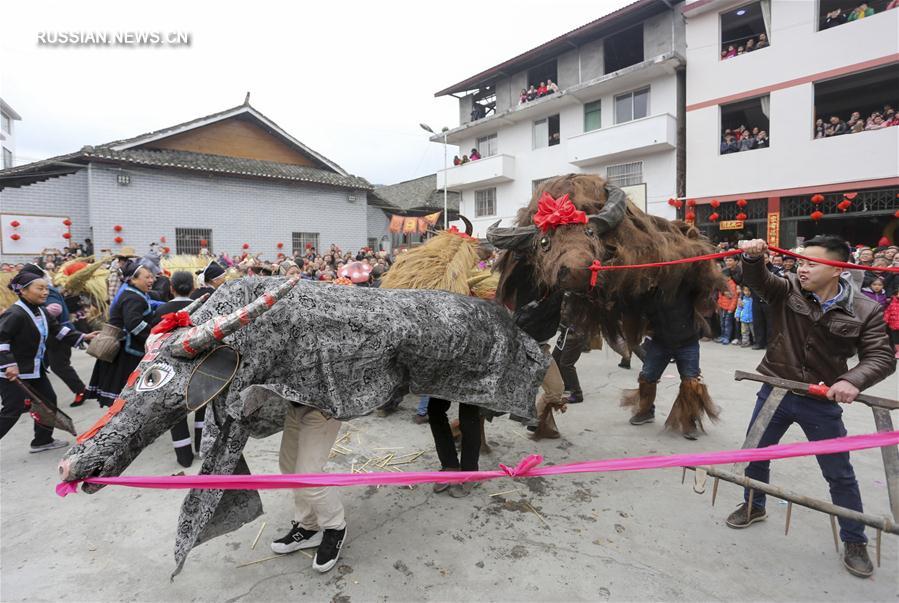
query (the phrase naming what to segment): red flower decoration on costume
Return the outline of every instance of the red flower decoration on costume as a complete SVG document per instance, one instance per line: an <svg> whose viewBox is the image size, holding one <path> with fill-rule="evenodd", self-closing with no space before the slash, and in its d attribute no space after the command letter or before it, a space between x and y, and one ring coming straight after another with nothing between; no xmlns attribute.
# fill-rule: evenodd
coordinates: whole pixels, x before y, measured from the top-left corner
<svg viewBox="0 0 899 603"><path fill-rule="evenodd" d="M553 198L549 193L544 192L538 203L538 210L533 219L534 223L542 232L546 232L550 229L566 224L586 224L588 220L586 213L577 209L571 201L567 193L558 199Z"/></svg>
<svg viewBox="0 0 899 603"><path fill-rule="evenodd" d="M844 200L837 204L837 208L841 210L841 211L845 213L852 205L852 202L847 199L844 199Z"/></svg>
<svg viewBox="0 0 899 603"><path fill-rule="evenodd" d="M820 194L816 194L811 197L811 202L817 205L818 204L824 201L824 196Z"/></svg>
<svg viewBox="0 0 899 603"><path fill-rule="evenodd" d="M747 215L745 213L741 212L734 216L736 220L740 221L744 221L747 219Z"/></svg>
<svg viewBox="0 0 899 603"><path fill-rule="evenodd" d="M177 311L163 315L160 322L151 330L151 334L166 333L178 328L193 326L190 315L185 311Z"/></svg>
<svg viewBox="0 0 899 603"><path fill-rule="evenodd" d="M716 199L712 199L710 202L710 206L714 209L717 209L720 205L720 201Z"/></svg>
<svg viewBox="0 0 899 603"><path fill-rule="evenodd" d="M708 219L712 222L717 222L720 217L718 213L714 212L709 215Z"/></svg>
<svg viewBox="0 0 899 603"><path fill-rule="evenodd" d="M824 215L824 213L820 211L816 210L810 214L810 218L814 221L817 221L821 219Z"/></svg>
<svg viewBox="0 0 899 603"><path fill-rule="evenodd" d="M852 192L848 193L844 193L844 198L848 200L853 200L857 197L857 193L855 192Z"/></svg>
<svg viewBox="0 0 899 603"><path fill-rule="evenodd" d="M739 199L738 201L737 199L736 205L741 208L745 208L748 203L745 199Z"/></svg>
<svg viewBox="0 0 899 603"><path fill-rule="evenodd" d="M124 239L122 237L118 236L114 238L114 242L118 244L120 244L122 243Z"/></svg>
<svg viewBox="0 0 899 603"><path fill-rule="evenodd" d="M474 238L465 233L461 231L455 226L451 226L447 232L457 235L465 239L470 239L474 240Z"/></svg>

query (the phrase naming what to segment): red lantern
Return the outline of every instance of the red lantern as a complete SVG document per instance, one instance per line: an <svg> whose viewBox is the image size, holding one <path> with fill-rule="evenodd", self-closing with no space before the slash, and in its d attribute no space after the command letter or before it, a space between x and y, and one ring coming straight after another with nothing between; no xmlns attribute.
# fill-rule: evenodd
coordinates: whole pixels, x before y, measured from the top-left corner
<svg viewBox="0 0 899 603"><path fill-rule="evenodd" d="M683 202L679 200L675 200L675 205L674 203L675 208L679 210L680 209L683 207Z"/></svg>
<svg viewBox="0 0 899 603"><path fill-rule="evenodd" d="M824 216L824 213L818 210L814 210L810 215L810 217L812 220L817 222L819 220Z"/></svg>
<svg viewBox="0 0 899 603"><path fill-rule="evenodd" d="M276 245L276 246L278 249L282 249L283 248L283 244L282 242L278 242Z"/></svg>
<svg viewBox="0 0 899 603"><path fill-rule="evenodd" d="M837 208L841 210L841 211L845 213L852 205L852 202L846 199L844 199L844 200L837 204Z"/></svg>
<svg viewBox="0 0 899 603"><path fill-rule="evenodd" d="M16 228L20 226L20 222L16 220L14 220L10 222L10 225L14 228Z"/></svg>
<svg viewBox="0 0 899 603"><path fill-rule="evenodd" d="M857 197L857 193L856 192L852 192L850 193L846 193L843 195L845 199L849 200L853 200Z"/></svg>
<svg viewBox="0 0 899 603"><path fill-rule="evenodd" d="M11 239L15 241L17 241L21 238L19 234L17 233L12 233L10 236Z"/></svg>
<svg viewBox="0 0 899 603"><path fill-rule="evenodd" d="M894 214L895 219L896 218L899 218L899 210L897 210Z"/></svg>
<svg viewBox="0 0 899 603"><path fill-rule="evenodd" d="M162 243L166 243L167 241L167 240L166 236L161 236L160 238L160 242Z"/></svg>
<svg viewBox="0 0 899 603"><path fill-rule="evenodd" d="M748 203L745 199L739 199L738 201L737 199L736 205L741 208L745 208Z"/></svg>
<svg viewBox="0 0 899 603"><path fill-rule="evenodd" d="M816 194L811 197L811 202L817 205L818 204L824 201L824 196L820 194Z"/></svg>
<svg viewBox="0 0 899 603"><path fill-rule="evenodd" d="M685 216L685 220L691 222L695 220L695 213L691 211L688 211Z"/></svg>
<svg viewBox="0 0 899 603"><path fill-rule="evenodd" d="M740 221L744 221L747 219L747 215L745 213L741 212L734 216L736 220Z"/></svg>
<svg viewBox="0 0 899 603"><path fill-rule="evenodd" d="M676 200L673 198L669 198L668 203L668 205L674 207L676 204Z"/></svg>
<svg viewBox="0 0 899 603"><path fill-rule="evenodd" d="M63 224L66 226L70 226L72 225L72 221L69 219L67 218L63 220Z"/></svg>
<svg viewBox="0 0 899 603"><path fill-rule="evenodd" d="M114 238L114 242L118 244L120 244L122 243L124 239L122 237L118 236Z"/></svg>
<svg viewBox="0 0 899 603"><path fill-rule="evenodd" d="M696 202L695 199L688 199L686 203L687 207L688 207L692 208L696 206Z"/></svg>
<svg viewBox="0 0 899 603"><path fill-rule="evenodd" d="M67 232L66 232L62 234L62 237L65 239L70 239L71 237L71 233Z"/></svg>
<svg viewBox="0 0 899 603"><path fill-rule="evenodd" d="M207 239L201 239L200 241L200 245L204 247L205 247L209 244L208 243ZM246 248L245 246L244 248Z"/></svg>
<svg viewBox="0 0 899 603"><path fill-rule="evenodd" d="M712 222L717 222L720 217L718 213L714 212L709 215L708 219Z"/></svg>
<svg viewBox="0 0 899 603"><path fill-rule="evenodd" d="M278 258L283 258L285 257L284 253L280 253L280 251L277 255Z"/></svg>
<svg viewBox="0 0 899 603"><path fill-rule="evenodd" d="M112 229L116 232L121 232L123 229L124 228L120 225L115 225Z"/></svg>
<svg viewBox="0 0 899 603"><path fill-rule="evenodd" d="M717 209L720 205L720 201L716 199L712 199L710 202L710 206L714 209Z"/></svg>
<svg viewBox="0 0 899 603"><path fill-rule="evenodd" d="M246 250L250 248L250 245L248 243L244 243L242 246L243 249Z"/></svg>

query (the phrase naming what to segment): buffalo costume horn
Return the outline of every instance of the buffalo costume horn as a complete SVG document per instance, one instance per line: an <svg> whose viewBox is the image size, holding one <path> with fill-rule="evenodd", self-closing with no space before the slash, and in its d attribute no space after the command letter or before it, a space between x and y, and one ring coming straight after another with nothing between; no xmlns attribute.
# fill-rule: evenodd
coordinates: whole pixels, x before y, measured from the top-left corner
<svg viewBox="0 0 899 603"><path fill-rule="evenodd" d="M292 278L279 285L271 292L267 292L249 304L224 317L215 317L198 326L192 327L172 343L172 356L184 358L193 358L199 354L250 323L273 306L297 284L299 278Z"/></svg>
<svg viewBox="0 0 899 603"><path fill-rule="evenodd" d="M607 198L605 203L597 214L587 216L589 221L594 227L598 236L616 228L622 221L625 215L627 207L627 198L625 193L620 188L606 184L606 188Z"/></svg>
<svg viewBox="0 0 899 603"><path fill-rule="evenodd" d="M459 214L459 218L465 225L465 234L469 236L473 236L473 226L469 219L468 219L463 215Z"/></svg>
<svg viewBox="0 0 899 603"><path fill-rule="evenodd" d="M524 249L532 245L533 238L539 233L539 229L535 226L513 227L499 228L500 219L487 229L486 238L494 247L501 249L510 249L517 250Z"/></svg>

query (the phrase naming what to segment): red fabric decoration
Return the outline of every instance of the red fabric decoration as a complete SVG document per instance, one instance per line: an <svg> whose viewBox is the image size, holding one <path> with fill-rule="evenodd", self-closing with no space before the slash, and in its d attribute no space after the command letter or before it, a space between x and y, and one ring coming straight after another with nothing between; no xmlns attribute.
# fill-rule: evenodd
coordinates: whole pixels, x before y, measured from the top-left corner
<svg viewBox="0 0 899 603"><path fill-rule="evenodd" d="M826 398L829 390L829 386L822 384L808 384L808 393L813 396L824 398Z"/></svg>
<svg viewBox="0 0 899 603"><path fill-rule="evenodd" d="M11 239L15 241L19 240L22 237L17 233L12 233L10 236Z"/></svg>
<svg viewBox="0 0 899 603"><path fill-rule="evenodd" d="M455 226L452 226L446 231L457 235L465 239L469 239L476 240L476 239L461 231ZM535 220L536 222L536 215Z"/></svg>
<svg viewBox="0 0 899 603"><path fill-rule="evenodd" d="M72 221L69 219L67 218L63 220L63 224L67 226L71 226L72 225Z"/></svg>
<svg viewBox="0 0 899 603"><path fill-rule="evenodd" d="M594 260L589 268L591 272L590 283L590 287L594 288L596 285L598 273L602 268L602 263L598 260Z"/></svg>
<svg viewBox="0 0 899 603"><path fill-rule="evenodd" d="M821 219L824 215L824 213L820 211L816 210L810 214L810 218L814 221L817 221Z"/></svg>
<svg viewBox="0 0 899 603"><path fill-rule="evenodd" d="M282 242L278 242L276 245L276 246L278 249L282 249L283 248L283 244Z"/></svg>
<svg viewBox="0 0 899 603"><path fill-rule="evenodd" d="M844 200L837 204L837 208L841 210L841 211L845 213L852 205L851 201L844 199Z"/></svg>
<svg viewBox="0 0 899 603"><path fill-rule="evenodd" d="M747 215L745 213L741 212L734 216L736 220L740 221L744 221L747 219Z"/></svg>
<svg viewBox="0 0 899 603"><path fill-rule="evenodd" d="M748 203L745 199L739 199L738 201L737 199L736 205L741 208L745 208Z"/></svg>
<svg viewBox="0 0 899 603"><path fill-rule="evenodd" d="M10 222L10 225L14 228L16 228L20 226L20 222L16 220L14 220Z"/></svg>
<svg viewBox="0 0 899 603"><path fill-rule="evenodd" d="M576 209L574 205L570 200L567 193L558 199L553 198L549 193L544 192L538 203L538 210L533 219L536 226L544 232L564 224L586 224L588 220L586 213Z"/></svg>
<svg viewBox="0 0 899 603"><path fill-rule="evenodd" d="M695 199L688 199L686 203L687 207L688 207L692 208L696 206L696 202Z"/></svg>
<svg viewBox="0 0 899 603"><path fill-rule="evenodd" d="M820 194L816 194L811 197L811 202L817 205L818 204L824 201L824 196Z"/></svg>
<svg viewBox="0 0 899 603"><path fill-rule="evenodd" d="M208 243L209 242L205 239L201 239L200 241L200 245L204 247L206 247ZM249 247L247 246L243 247L245 248Z"/></svg>
<svg viewBox="0 0 899 603"><path fill-rule="evenodd" d="M188 313L184 310L176 312L168 313L162 316L161 321L151 330L151 334L166 333L177 328L182 328L190 326L194 326Z"/></svg>
<svg viewBox="0 0 899 603"><path fill-rule="evenodd" d="M720 216L717 212L714 212L709 215L708 219L712 222L717 222Z"/></svg>
<svg viewBox="0 0 899 603"><path fill-rule="evenodd" d="M857 197L857 193L856 192L852 192L850 193L846 193L843 195L845 199L849 200L853 200Z"/></svg>
<svg viewBox="0 0 899 603"><path fill-rule="evenodd" d="M66 232L62 234L62 237L66 239L70 239L71 237L71 233L67 232Z"/></svg>
<svg viewBox="0 0 899 603"><path fill-rule="evenodd" d="M716 199L712 199L710 202L710 206L714 209L717 209L720 205L720 201Z"/></svg>
<svg viewBox="0 0 899 603"><path fill-rule="evenodd" d="M695 213L691 211L688 211L685 216L685 220L687 221L691 221L691 222L695 220Z"/></svg>
<svg viewBox="0 0 899 603"><path fill-rule="evenodd" d="M114 241L115 243L120 244L122 243L124 239L122 237L118 236L114 238Z"/></svg>
<svg viewBox="0 0 899 603"><path fill-rule="evenodd" d="M121 225L115 225L113 228L115 232L121 232L123 229Z"/></svg>
<svg viewBox="0 0 899 603"><path fill-rule="evenodd" d="M242 246L243 250L244 248L245 250L250 248L250 245L248 243L244 243Z"/></svg>

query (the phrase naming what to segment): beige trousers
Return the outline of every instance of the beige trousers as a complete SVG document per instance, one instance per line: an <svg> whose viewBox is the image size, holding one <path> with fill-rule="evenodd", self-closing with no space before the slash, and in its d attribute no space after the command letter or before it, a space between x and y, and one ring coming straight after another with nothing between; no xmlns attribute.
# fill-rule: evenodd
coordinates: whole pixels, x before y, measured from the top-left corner
<svg viewBox="0 0 899 603"><path fill-rule="evenodd" d="M555 360L552 359L550 346L542 343L541 348L545 354L551 357L551 363L545 375L542 385L543 393L538 399L536 406L537 414L539 417L547 404L556 404L560 403L564 392L564 383Z"/></svg>
<svg viewBox="0 0 899 603"><path fill-rule="evenodd" d="M320 411L309 407L292 405L286 415L279 456L280 471L284 474L321 473L337 437L342 422L324 416ZM336 488L330 487L294 489L295 509L295 519L303 529L318 531L325 529L342 529L345 525L344 509Z"/></svg>

